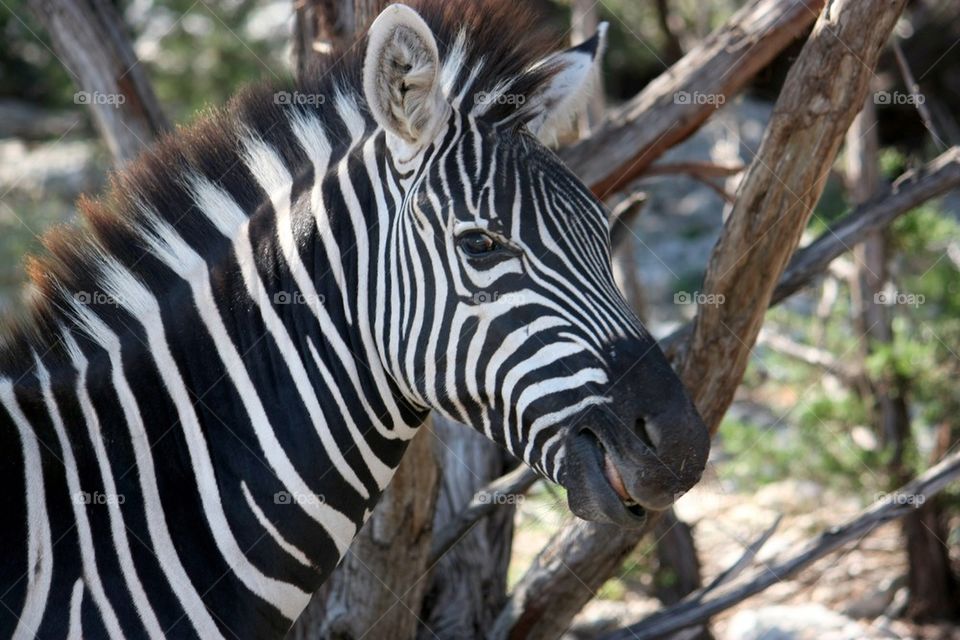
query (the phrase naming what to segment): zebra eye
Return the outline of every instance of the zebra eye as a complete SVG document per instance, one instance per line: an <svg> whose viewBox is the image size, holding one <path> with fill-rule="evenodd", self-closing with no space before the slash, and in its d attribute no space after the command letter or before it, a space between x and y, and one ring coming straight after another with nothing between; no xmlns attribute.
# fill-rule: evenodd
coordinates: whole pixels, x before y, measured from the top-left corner
<svg viewBox="0 0 960 640"><path fill-rule="evenodd" d="M463 252L470 256L482 256L490 253L498 249L499 245L495 240L485 233L478 231L472 231L461 235L458 240L458 245Z"/></svg>

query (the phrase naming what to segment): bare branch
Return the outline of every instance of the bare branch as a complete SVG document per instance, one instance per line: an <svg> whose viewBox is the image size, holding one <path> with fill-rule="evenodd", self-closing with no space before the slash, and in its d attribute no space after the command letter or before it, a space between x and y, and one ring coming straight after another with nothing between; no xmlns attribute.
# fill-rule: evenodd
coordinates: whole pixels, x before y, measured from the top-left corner
<svg viewBox="0 0 960 640"><path fill-rule="evenodd" d="M698 624L779 582L790 578L819 559L839 549L848 543L862 538L881 525L905 516L960 478L960 451L958 451L900 489L879 500L846 524L828 529L786 559L772 564L764 563L750 577L725 585L714 585L693 594L677 605L656 613L643 621L604 637L604 640L646 640L660 637L692 625Z"/></svg>
<svg viewBox="0 0 960 640"><path fill-rule="evenodd" d="M474 524L491 513L499 506L508 502L510 498L525 493L539 478L538 474L524 464L509 473L495 480L475 494L470 502L450 523L447 528L435 533L427 565L432 566L459 540L471 529Z"/></svg>
<svg viewBox="0 0 960 640"><path fill-rule="evenodd" d="M717 575L713 581L703 589L697 593L689 595L691 601L699 602L705 594L712 592L723 585L731 582L753 563L758 553L774 534L782 520L782 516L778 515L772 524L754 542L747 546L742 555L735 563Z"/></svg>
<svg viewBox="0 0 960 640"><path fill-rule="evenodd" d="M752 77L812 25L825 0L753 0L696 48L691 51L622 107L609 113L605 120L594 128L591 136L561 151L562 160L601 197L621 189L646 171L663 153L691 135L716 111L717 106L734 95L748 83Z"/></svg>
<svg viewBox="0 0 960 640"><path fill-rule="evenodd" d="M926 202L960 186L960 147L952 147L919 169L905 173L889 189L858 208L807 246L796 253L786 269L772 297L772 304L779 303L806 285L836 258L848 251L870 233L886 227L901 215Z"/></svg>
<svg viewBox="0 0 960 640"><path fill-rule="evenodd" d="M716 245L707 270L703 290L724 303L699 307L688 352L680 368L681 376L711 432L715 431L741 380L775 287L795 248L820 196L843 137L863 104L881 50L906 2L837 0L825 10L786 79L759 150L738 191L737 202Z"/></svg>
<svg viewBox="0 0 960 640"><path fill-rule="evenodd" d="M813 346L799 343L784 335L765 330L760 333L758 343L766 345L777 352L813 366L821 368L826 372L835 375L846 383L852 383L858 378L862 377L861 373L846 363L839 360L831 353Z"/></svg>
<svg viewBox="0 0 960 640"><path fill-rule="evenodd" d="M899 67L905 83L913 98L913 102L918 112L925 127L931 135L935 142L940 148L944 148L946 145L934 127L932 118L923 95L920 91L919 85L915 79L898 39L894 38L892 42L892 47Z"/></svg>

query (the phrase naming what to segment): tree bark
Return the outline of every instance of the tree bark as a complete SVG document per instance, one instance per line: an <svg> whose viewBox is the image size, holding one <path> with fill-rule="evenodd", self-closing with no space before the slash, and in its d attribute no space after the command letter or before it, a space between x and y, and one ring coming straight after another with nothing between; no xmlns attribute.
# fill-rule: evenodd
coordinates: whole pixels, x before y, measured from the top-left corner
<svg viewBox="0 0 960 640"><path fill-rule="evenodd" d="M438 460L434 450L434 436L429 420L411 442L395 475L374 512L361 530L340 565L318 592L288 635L291 640L326 638L345 640L364 638L415 638L422 599L429 583L427 560L429 554L434 510L437 496L439 472Z"/></svg>
<svg viewBox="0 0 960 640"><path fill-rule="evenodd" d="M704 288L705 293L723 295L724 304L701 308L695 321L690 346L679 369L689 392L711 430L715 431L741 381L749 355L777 283L807 223L846 130L863 103L879 52L904 6L906 0L835 0L825 9L787 79L758 153L742 182L737 201L710 260ZM495 628L496 638L556 638L640 539L642 534L590 523L579 523L557 532L519 582Z"/></svg>
<svg viewBox="0 0 960 640"><path fill-rule="evenodd" d="M75 102L88 107L98 131L106 143L115 163L120 166L133 158L160 133L169 128L152 88L130 45L124 26L112 3L95 0L29 0L29 5L49 35L54 49L77 87Z"/></svg>
<svg viewBox="0 0 960 640"><path fill-rule="evenodd" d="M739 385L774 289L815 207L845 133L864 102L878 55L904 6L905 0L832 1L819 19L810 38L787 77L760 148L738 191L737 201L710 260L703 290L724 302L699 308L685 363L680 368L683 379L711 432L716 430Z"/></svg>
<svg viewBox="0 0 960 640"><path fill-rule="evenodd" d="M516 506L523 496L487 496L490 508L485 517L474 522L467 531L459 535L455 545L443 551L433 568L420 617L422 621L420 636L425 639L441 639L482 638L506 599L507 575L511 556ZM450 528L477 491L518 464L517 460L472 428L435 416L437 440L436 452L441 461L440 496L434 518L434 530L439 533ZM434 548L431 555L436 558L438 549Z"/></svg>
<svg viewBox="0 0 960 640"><path fill-rule="evenodd" d="M825 0L753 0L699 46L691 51L622 107L611 111L588 138L561 151L560 157L601 198L620 190L638 177L665 152L695 132L719 107L747 84L752 77L798 37L804 33L814 21Z"/></svg>

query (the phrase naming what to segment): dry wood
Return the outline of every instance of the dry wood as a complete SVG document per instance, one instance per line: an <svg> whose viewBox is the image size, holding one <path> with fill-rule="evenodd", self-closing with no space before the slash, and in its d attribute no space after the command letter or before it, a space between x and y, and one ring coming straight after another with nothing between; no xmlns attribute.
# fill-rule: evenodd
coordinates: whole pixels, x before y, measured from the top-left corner
<svg viewBox="0 0 960 640"><path fill-rule="evenodd" d="M505 600L513 537L516 498L489 501L495 508L458 537L456 544L431 564L432 569L420 616L422 620L419 637L460 638L481 637L494 620ZM434 415L435 449L441 461L440 495L433 519L435 535L441 538L452 526L478 489L520 464L513 456L474 429Z"/></svg>
<svg viewBox="0 0 960 640"><path fill-rule="evenodd" d="M738 198L711 259L703 292L724 296L725 304L701 308L679 370L691 395L708 425L715 429L741 381L751 349L780 276L799 241L845 133L862 104L879 54L906 0L836 0L824 11L786 80L759 151L742 182ZM579 523L561 530L552 538L517 585L491 636L495 638L556 638L638 542L642 534L590 523Z"/></svg>
<svg viewBox="0 0 960 640"><path fill-rule="evenodd" d="M500 506L507 504L513 499L524 493L540 478L535 471L523 464L509 473L497 479L475 493L469 504L455 516L445 529L438 531L434 537L429 559L431 565L436 562L471 529L476 522L490 514Z"/></svg>
<svg viewBox="0 0 960 640"><path fill-rule="evenodd" d="M716 111L718 104L731 98L779 53L810 27L825 0L754 0L738 12L725 24L622 107L609 113L603 122L594 129L590 137L560 152L565 163L601 197L619 190L639 176L666 151L691 135Z"/></svg>
<svg viewBox="0 0 960 640"><path fill-rule="evenodd" d="M438 488L439 469L434 451L431 427L427 422L413 439L396 473L373 514L365 524L338 568L316 594L305 612L288 635L291 640L328 637L347 638L415 638L423 594L427 587L428 554L430 546L432 523Z"/></svg>
<svg viewBox="0 0 960 640"><path fill-rule="evenodd" d="M123 24L112 3L92 0L29 0L29 4L49 35L54 49L78 89L74 102L87 105L92 115L93 120L118 165L131 159L159 133L167 129L168 125L151 86L129 43Z"/></svg>
<svg viewBox="0 0 960 640"><path fill-rule="evenodd" d="M604 640L650 640L702 622L777 583L790 578L819 559L841 548L848 543L861 539L879 526L912 513L921 504L929 500L952 483L960 480L960 452L956 452L914 480L876 502L847 523L825 530L795 553L783 560L763 563L751 574L742 579L711 586L706 590L692 594L681 603L659 612L636 624L604 637Z"/></svg>
<svg viewBox="0 0 960 640"><path fill-rule="evenodd" d="M711 257L703 289L724 303L700 307L687 354L680 368L682 378L711 432L715 432L739 385L776 284L795 249L816 204L845 133L864 102L878 56L905 4L906 0L838 1L828 5L787 77L760 148L738 191L737 201Z"/></svg>

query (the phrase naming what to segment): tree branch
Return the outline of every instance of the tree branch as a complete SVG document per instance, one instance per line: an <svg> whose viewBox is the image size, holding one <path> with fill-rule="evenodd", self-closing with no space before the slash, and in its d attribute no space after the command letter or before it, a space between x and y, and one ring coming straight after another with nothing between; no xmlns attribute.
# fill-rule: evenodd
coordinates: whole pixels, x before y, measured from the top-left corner
<svg viewBox="0 0 960 640"><path fill-rule="evenodd" d="M812 214L844 136L863 103L880 52L905 4L905 0L836 0L825 9L784 84L760 148L738 190L737 201L711 257L702 290L724 303L699 307L688 352L680 367L681 377L712 434L716 430L739 385L774 290Z"/></svg>
<svg viewBox="0 0 960 640"><path fill-rule="evenodd" d="M560 157L596 193L602 197L624 187L646 171L663 153L691 135L716 111L717 107L739 91L762 69L814 22L825 0L753 0L696 48L687 54L622 107L609 113L603 122L594 128L591 136L561 151Z"/></svg>
<svg viewBox="0 0 960 640"><path fill-rule="evenodd" d="M441 530L434 535L427 565L432 566L480 520L488 515L501 505L506 504L513 498L526 492L539 478L537 473L525 465L521 465L509 473L495 480L477 492L467 506L448 524L447 528Z"/></svg>
<svg viewBox="0 0 960 640"><path fill-rule="evenodd" d="M846 524L827 529L786 560L771 564L765 563L749 577L738 581L716 584L693 594L675 606L665 609L634 625L605 636L603 640L645 640L657 638L692 625L698 624L779 582L792 577L817 560L839 549L849 542L863 538L879 526L905 516L960 478L960 451L958 451L897 491L885 496Z"/></svg>

